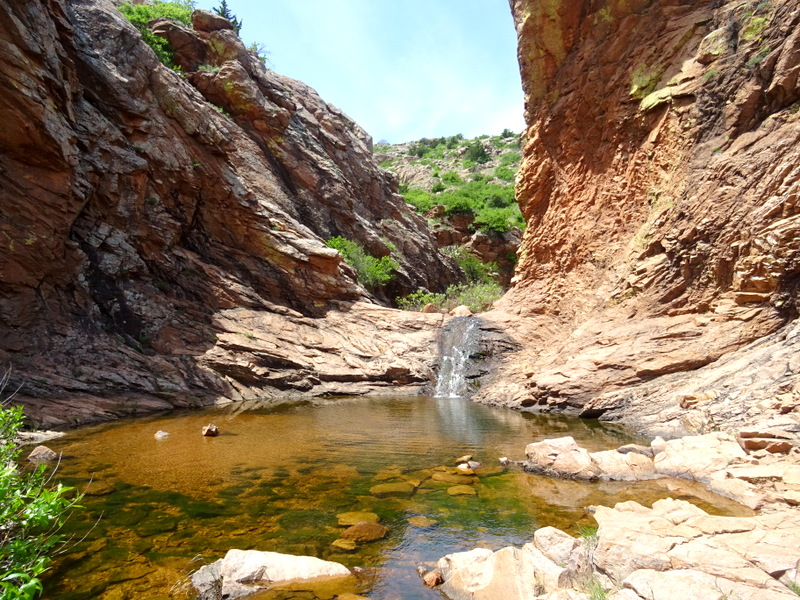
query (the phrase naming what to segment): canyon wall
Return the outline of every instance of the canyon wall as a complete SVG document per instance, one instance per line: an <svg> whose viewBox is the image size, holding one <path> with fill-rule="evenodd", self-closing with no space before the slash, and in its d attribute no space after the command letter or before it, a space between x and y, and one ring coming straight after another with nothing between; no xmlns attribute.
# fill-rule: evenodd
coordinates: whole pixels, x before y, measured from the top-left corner
<svg viewBox="0 0 800 600"><path fill-rule="evenodd" d="M476 396L480 401L532 409L555 409L629 421L650 432L705 431L726 422L746 422L772 414L779 420L793 417L800 402L799 329L796 324L800 264L800 14L794 1L742 2L679 0L510 0L518 33L527 125L522 166L517 179L517 197L528 224L521 247L515 285L490 319L527 349L506 359Z"/></svg>
<svg viewBox="0 0 800 600"><path fill-rule="evenodd" d="M38 424L61 425L146 410L273 394L366 393L428 382L438 315L406 315L378 306L370 293L357 284L355 273L324 240L340 235L359 242L374 256L391 256L400 264L395 279L376 300L385 300L423 287L439 291L459 278L454 263L440 254L424 220L412 212L397 193L397 180L374 164L369 134L303 84L265 69L254 53L246 49L224 19L196 10L192 29L165 20L151 24L155 33L169 40L182 74L163 66L141 36L109 0L0 0L0 339L0 364L13 370L10 391L22 384L18 397Z"/></svg>

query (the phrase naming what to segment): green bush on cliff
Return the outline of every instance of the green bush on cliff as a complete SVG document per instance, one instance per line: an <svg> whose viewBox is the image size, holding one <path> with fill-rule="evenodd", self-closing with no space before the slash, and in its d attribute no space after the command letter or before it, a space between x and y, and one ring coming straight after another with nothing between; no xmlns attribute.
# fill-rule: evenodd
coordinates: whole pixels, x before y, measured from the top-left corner
<svg viewBox="0 0 800 600"><path fill-rule="evenodd" d="M370 289L375 289L388 283L394 276L394 272L399 266L391 257L387 256L377 258L368 254L361 245L343 237L338 236L332 238L326 242L328 246L335 249L343 256L345 260L356 272L359 283Z"/></svg>
<svg viewBox="0 0 800 600"><path fill-rule="evenodd" d="M473 313L482 312L489 309L495 301L501 297L503 293L502 287L495 281L452 285L442 294L428 292L424 290L419 290L405 297L397 299L398 307L404 310L420 311L429 304L434 305L439 311L448 311L460 305L468 306Z"/></svg>
<svg viewBox="0 0 800 600"><path fill-rule="evenodd" d="M21 407L0 406L0 600L27 600L35 598L42 593L42 585L38 577L48 568L52 551L63 542L63 536L57 533L67 510L76 505L77 500L68 500L65 495L70 489L60 485L50 486L46 467L42 465L30 471L16 465L21 451L15 442L15 438L22 425L23 415Z"/></svg>
<svg viewBox="0 0 800 600"><path fill-rule="evenodd" d="M157 36L150 30L149 23L155 19L162 18L177 22L186 26L191 26L191 15L194 8L194 2L187 0L181 0L174 2L164 2L156 0L155 4L140 4L134 5L129 3L123 4L119 7L120 12L134 25L141 34L143 39L152 49L162 64L171 68L175 69L174 58L174 53L165 39Z"/></svg>

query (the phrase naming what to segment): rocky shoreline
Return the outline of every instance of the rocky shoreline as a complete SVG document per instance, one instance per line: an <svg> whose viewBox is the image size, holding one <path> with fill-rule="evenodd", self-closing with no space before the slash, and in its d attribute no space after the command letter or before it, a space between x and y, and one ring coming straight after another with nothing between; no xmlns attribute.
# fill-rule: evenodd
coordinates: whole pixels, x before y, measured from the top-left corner
<svg viewBox="0 0 800 600"><path fill-rule="evenodd" d="M713 516L686 501L669 498L657 501L649 508L632 501L610 506L588 507L599 527L577 538L549 526L536 531L532 542L520 548L507 547L495 552L481 548L442 557L435 570L426 575L426 583L440 589L449 600L655 600L692 599L789 600L800 595L800 452L796 433L773 429L745 430L733 433L713 433L665 441L658 437L648 446L624 446L616 450L590 453L567 437L531 443L526 449L527 460L520 463L524 469L557 477L632 481L671 476L701 481L712 491L754 509L754 517Z"/></svg>

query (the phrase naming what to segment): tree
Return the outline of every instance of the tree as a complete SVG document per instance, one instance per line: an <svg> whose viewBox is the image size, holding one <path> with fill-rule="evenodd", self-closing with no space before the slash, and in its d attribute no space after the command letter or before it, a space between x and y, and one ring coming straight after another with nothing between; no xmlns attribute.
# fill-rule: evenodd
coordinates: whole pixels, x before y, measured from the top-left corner
<svg viewBox="0 0 800 600"><path fill-rule="evenodd" d="M229 20L236 34L239 35L242 23L232 12L228 6L226 0L222 0L219 6L212 9L216 14Z"/></svg>

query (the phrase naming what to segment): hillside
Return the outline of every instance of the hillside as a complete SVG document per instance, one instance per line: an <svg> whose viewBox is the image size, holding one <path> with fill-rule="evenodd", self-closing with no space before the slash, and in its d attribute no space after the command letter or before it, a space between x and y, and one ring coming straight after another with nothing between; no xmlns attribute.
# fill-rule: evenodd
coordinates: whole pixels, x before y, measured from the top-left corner
<svg viewBox="0 0 800 600"><path fill-rule="evenodd" d="M520 242L524 222L514 197L514 179L521 160L519 136L506 129L502 134L495 136L486 135L470 140L458 135L442 138L428 138L397 145L379 144L375 146L375 159L381 167L397 175L402 195L421 215L426 217L441 250L457 257L467 252L489 266L489 271L503 287L508 287L517 261L516 252Z"/></svg>

